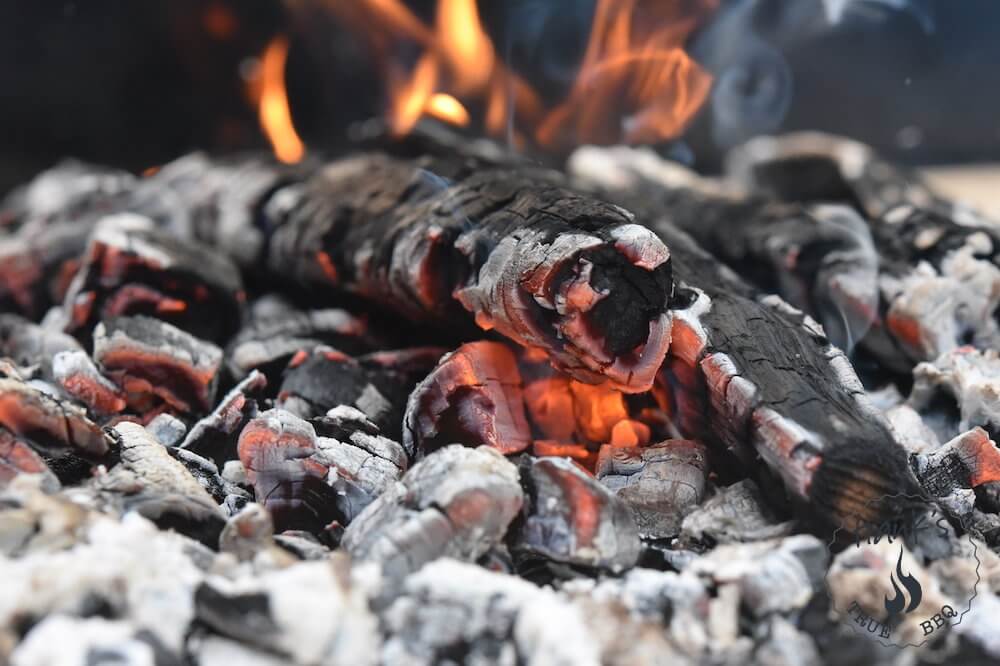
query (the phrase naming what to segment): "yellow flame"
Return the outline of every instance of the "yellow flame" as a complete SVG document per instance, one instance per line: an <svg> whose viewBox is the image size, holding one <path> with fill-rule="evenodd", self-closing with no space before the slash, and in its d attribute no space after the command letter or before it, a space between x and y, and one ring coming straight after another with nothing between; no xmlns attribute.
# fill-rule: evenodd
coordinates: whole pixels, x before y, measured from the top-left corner
<svg viewBox="0 0 1000 666"><path fill-rule="evenodd" d="M468 112L462 104L453 96L443 93L438 93L431 96L427 103L425 111L430 115L453 124L464 127L468 125L470 121L470 117Z"/></svg>
<svg viewBox="0 0 1000 666"><path fill-rule="evenodd" d="M305 148L293 125L285 84L285 68L288 51L288 40L280 35L270 43L262 56L260 68L260 94L258 111L261 126L273 148L276 158L285 163L295 163L300 161L305 153Z"/></svg>

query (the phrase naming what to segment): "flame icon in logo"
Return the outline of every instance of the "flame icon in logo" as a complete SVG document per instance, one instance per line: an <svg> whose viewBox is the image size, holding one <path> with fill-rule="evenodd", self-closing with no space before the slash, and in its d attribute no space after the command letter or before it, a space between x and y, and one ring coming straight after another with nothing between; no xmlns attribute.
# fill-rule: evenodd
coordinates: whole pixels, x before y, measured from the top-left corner
<svg viewBox="0 0 1000 666"><path fill-rule="evenodd" d="M902 561L903 549L901 544L895 572L889 576L894 590L894 596L890 599L887 595L884 602L887 613L892 616L901 612L908 613L918 607L922 599L922 588L919 582L912 576L902 572ZM910 599L909 604L906 604L906 596L907 592ZM899 587L901 583L906 592Z"/></svg>

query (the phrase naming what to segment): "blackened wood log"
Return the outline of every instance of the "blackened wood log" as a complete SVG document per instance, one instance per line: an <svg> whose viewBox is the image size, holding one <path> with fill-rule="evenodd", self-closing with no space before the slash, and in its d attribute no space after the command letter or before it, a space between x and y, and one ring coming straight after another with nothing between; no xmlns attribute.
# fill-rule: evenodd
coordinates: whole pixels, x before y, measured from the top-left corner
<svg viewBox="0 0 1000 666"><path fill-rule="evenodd" d="M585 147L577 150L571 158L571 168L578 176L599 183L611 177L621 179L616 185L656 204L673 225L690 235L702 247L764 292L780 294L785 300L819 320L834 344L848 351L863 337L877 316L879 258L867 223L848 205L785 203L737 191L728 183L699 176L685 167L666 161L647 149Z"/></svg>
<svg viewBox="0 0 1000 666"><path fill-rule="evenodd" d="M549 172L458 167L400 160L374 154L358 156L330 164L303 185L285 188L274 195L265 211L276 230L271 240L269 260L272 271L314 288L335 288L363 297L412 319L447 327L468 327L473 320L482 328L494 329L519 343L544 349L556 366L587 382L609 381L628 392L648 390L669 343L669 317L665 310L671 287L668 249L620 208L552 185Z"/></svg>
<svg viewBox="0 0 1000 666"><path fill-rule="evenodd" d="M859 531L907 508L906 502L892 496L902 493L917 495L920 489L908 466L905 451L894 439L885 420L869 401L845 354L830 343L819 324L775 296L764 297L697 245L693 239L671 223L668 213L655 204L618 191L609 193L636 211L638 219L654 229L670 248L678 290L672 303L673 337L664 372L684 435L724 443L736 456L749 464L757 454L782 481L790 496L809 505L813 514L837 526Z"/></svg>

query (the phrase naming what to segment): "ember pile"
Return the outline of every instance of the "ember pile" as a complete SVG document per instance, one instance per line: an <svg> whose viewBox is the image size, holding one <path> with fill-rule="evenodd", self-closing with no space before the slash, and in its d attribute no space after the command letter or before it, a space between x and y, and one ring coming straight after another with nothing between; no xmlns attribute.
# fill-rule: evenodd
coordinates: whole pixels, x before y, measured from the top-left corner
<svg viewBox="0 0 1000 666"><path fill-rule="evenodd" d="M477 143L449 142L418 128L415 134L336 159L287 165L259 156L181 158L142 178L82 163L64 162L9 195L0 209L0 475L0 655L12 664L346 664L921 663L951 656L997 660L1000 574L1000 455L992 438L1000 427L1000 227L934 195L918 180L850 141L813 134L754 140L731 153L726 178L708 180L637 148L580 148L560 173ZM901 526L935 513L939 534L920 540Z"/></svg>

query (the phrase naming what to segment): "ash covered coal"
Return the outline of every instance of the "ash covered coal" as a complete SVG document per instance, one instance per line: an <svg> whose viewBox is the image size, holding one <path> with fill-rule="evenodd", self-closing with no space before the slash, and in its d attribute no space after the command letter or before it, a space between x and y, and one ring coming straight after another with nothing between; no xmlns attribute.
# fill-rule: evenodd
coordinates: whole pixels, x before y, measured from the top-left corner
<svg viewBox="0 0 1000 666"><path fill-rule="evenodd" d="M812 136L741 147L726 179L708 179L643 152L608 150L577 154L567 175L431 135L401 152L368 153L286 168L254 155L219 160L193 154L141 179L84 165L61 165L3 202L0 248L0 415L0 662L18 665L114 663L145 664L766 664L927 663L955 656L996 661L1000 580L1000 371L996 355L996 230L854 144Z"/></svg>

